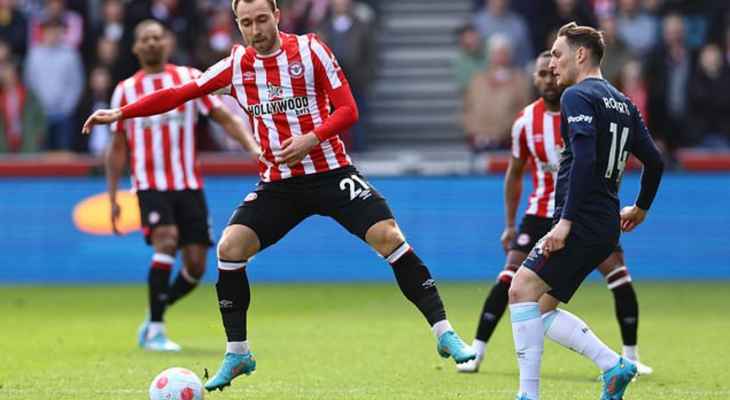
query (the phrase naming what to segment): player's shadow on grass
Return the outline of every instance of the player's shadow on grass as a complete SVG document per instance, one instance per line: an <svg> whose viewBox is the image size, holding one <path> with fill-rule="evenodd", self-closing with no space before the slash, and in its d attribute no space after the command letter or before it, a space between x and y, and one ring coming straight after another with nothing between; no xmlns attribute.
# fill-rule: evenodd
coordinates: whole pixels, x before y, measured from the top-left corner
<svg viewBox="0 0 730 400"><path fill-rule="evenodd" d="M598 382L598 373L592 377L582 373L550 372L541 372L541 379L578 383L585 383ZM515 370L510 372L500 371L493 371L487 372L488 374L519 379L519 371Z"/></svg>

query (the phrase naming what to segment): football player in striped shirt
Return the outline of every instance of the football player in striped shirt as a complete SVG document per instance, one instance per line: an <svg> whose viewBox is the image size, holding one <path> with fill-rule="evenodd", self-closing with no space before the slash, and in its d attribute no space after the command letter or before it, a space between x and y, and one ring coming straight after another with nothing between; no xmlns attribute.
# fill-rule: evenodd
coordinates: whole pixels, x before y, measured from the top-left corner
<svg viewBox="0 0 730 400"><path fill-rule="evenodd" d="M138 343L142 348L152 351L180 351L180 346L169 339L165 331L163 320L165 310L195 288L205 270L207 250L212 244L202 178L196 158L195 142L197 115L203 114L218 122L230 136L239 141L246 150L258 155L258 147L240 118L235 116L214 96L204 96L184 103L169 112L155 116L129 119L112 124L114 135L106 155L106 172L111 209L111 220L113 231L117 234L116 223L121 211L116 199L118 183L128 159L130 164L132 187L137 192L145 241L155 249L148 276L149 314L138 331ZM167 32L159 22L150 20L142 22L135 28L133 50L142 67L136 74L117 85L111 103L113 107L120 107L156 90L190 82L199 76L200 72L189 67L173 65L167 62L168 54ZM174 281L170 284L170 277L178 249L181 253L183 265Z"/></svg>
<svg viewBox="0 0 730 400"><path fill-rule="evenodd" d="M475 360L456 365L459 372L477 372L485 354L486 346L507 306L509 286L515 273L537 241L548 233L552 227L555 207L555 187L561 152L564 146L560 133L560 98L562 91L557 85L555 77L549 68L551 54L546 50L537 58L533 80L540 96L538 100L526 107L519 115L513 126L512 134L513 138L512 154L505 177L505 209L506 227L501 237L502 246L507 254L506 265L486 298L480 315L476 336L471 346L478 355ZM623 341L623 356L636 363L640 374L651 374L654 370L639 362L637 339L639 310L637 298L621 247L617 246L615 251L598 266L614 296L615 311ZM523 173L528 163L532 164L533 191L528 200L528 205L519 228L515 230L515 218L521 195Z"/></svg>
<svg viewBox="0 0 730 400"><path fill-rule="evenodd" d="M334 55L316 35L294 35L278 31L280 13L275 0L233 0L232 5L238 26L249 48L234 46L229 57L220 61L194 81L153 93L121 108L96 111L85 123L84 130L88 131L95 123L108 123L129 118L159 114L179 106L182 102L212 93L223 93L233 96L246 111L263 152L259 159L260 182L234 212L218 244L218 261L219 277L217 287L219 306L228 341L223 362L219 370L205 385L207 390L224 389L237 376L253 372L256 366L247 338L247 312L250 301L250 290L246 270L247 262L258 252L274 244L305 219L313 215L328 216L369 245L390 264L402 293L425 317L436 339L438 352L443 358L451 357L459 364L477 356L455 333L449 322L435 282L426 266L406 240L384 198L353 166L338 135L353 125L358 120L358 111L346 78Z"/></svg>

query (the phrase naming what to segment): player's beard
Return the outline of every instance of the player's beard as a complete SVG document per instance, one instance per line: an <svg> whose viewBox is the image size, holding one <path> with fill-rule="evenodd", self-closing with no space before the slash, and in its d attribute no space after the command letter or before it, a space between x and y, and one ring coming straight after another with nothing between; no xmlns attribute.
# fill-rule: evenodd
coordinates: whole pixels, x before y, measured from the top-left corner
<svg viewBox="0 0 730 400"><path fill-rule="evenodd" d="M263 35L251 39L251 43L259 55L267 55L271 54L276 43L277 36L277 32L275 31L270 33L272 34Z"/></svg>

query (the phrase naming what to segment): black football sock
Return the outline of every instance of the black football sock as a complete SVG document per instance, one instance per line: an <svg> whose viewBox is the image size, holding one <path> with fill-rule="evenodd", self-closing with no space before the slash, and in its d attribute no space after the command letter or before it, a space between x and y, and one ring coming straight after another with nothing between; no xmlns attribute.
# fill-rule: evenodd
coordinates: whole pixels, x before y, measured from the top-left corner
<svg viewBox="0 0 730 400"><path fill-rule="evenodd" d="M168 299L169 282L172 266L174 262L174 258L169 255L158 253L153 256L153 261L148 276L148 288L150 319L151 322L162 322Z"/></svg>
<svg viewBox="0 0 730 400"><path fill-rule="evenodd" d="M508 293L511 280L507 281L499 280L491 289L485 301L481 312L476 335L476 339L483 342L488 342L505 311L508 303Z"/></svg>
<svg viewBox="0 0 730 400"><path fill-rule="evenodd" d="M245 262L241 261L229 261L219 260L219 277L216 287L220 311L228 342L239 342L246 341L247 337L247 322L246 318L251 296L249 283L245 268ZM226 270L220 268L222 264L235 266L239 269Z"/></svg>
<svg viewBox="0 0 730 400"><path fill-rule="evenodd" d="M629 282L612 289L615 302L615 313L620 326L621 334L624 346L635 346L637 343L637 337L639 313L637 297L632 284Z"/></svg>
<svg viewBox="0 0 730 400"><path fill-rule="evenodd" d="M189 274L183 267L178 274L171 287L169 293L167 303L168 307L169 306L175 303L182 298L188 294L197 287L198 281Z"/></svg>
<svg viewBox="0 0 730 400"><path fill-rule="evenodd" d="M391 264L398 284L405 297L413 303L425 317L431 326L438 322L446 319L446 313L441 299L435 284L427 268L419 257L415 254L407 243L403 243L389 256L385 259Z"/></svg>

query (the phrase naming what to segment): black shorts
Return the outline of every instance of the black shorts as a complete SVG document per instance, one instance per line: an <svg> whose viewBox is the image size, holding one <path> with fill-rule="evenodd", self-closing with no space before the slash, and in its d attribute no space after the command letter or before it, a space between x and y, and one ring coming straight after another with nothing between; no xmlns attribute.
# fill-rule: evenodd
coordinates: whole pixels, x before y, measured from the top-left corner
<svg viewBox="0 0 730 400"><path fill-rule="evenodd" d="M540 241L535 245L521 266L531 269L546 283L551 287L549 294L567 304L587 276L611 254L617 249L617 244L614 240L603 243L586 243L571 235L566 241L565 247L559 251L552 253L548 258L543 254L541 248L542 242Z"/></svg>
<svg viewBox="0 0 730 400"><path fill-rule="evenodd" d="M524 216L520 223L518 232L514 239L510 242L510 250L519 251L525 253L529 253L530 251L539 240L549 232L553 224L553 219L551 218L538 217L530 214Z"/></svg>
<svg viewBox="0 0 730 400"><path fill-rule="evenodd" d="M258 236L262 250L277 242L300 222L312 215L330 216L351 233L365 240L366 231L377 222L393 218L392 213L385 200L370 183L365 180L352 165L328 172L290 178L275 182L259 183L254 192L249 193L233 213L229 221L229 225L244 225L250 227Z"/></svg>
<svg viewBox="0 0 730 400"><path fill-rule="evenodd" d="M514 239L510 242L510 250L514 250L529 254L530 252L538 241L549 232L553 225L553 219L551 218L538 217L530 214L524 216L519 226L518 232ZM616 246L614 251L623 253L623 250L619 242Z"/></svg>
<svg viewBox="0 0 730 400"><path fill-rule="evenodd" d="M149 190L137 191L142 227L146 243L151 245L151 235L155 227L162 225L175 225L179 231L178 246L182 247L189 244L202 244L208 246L213 245L206 201L202 190L163 191Z"/></svg>

